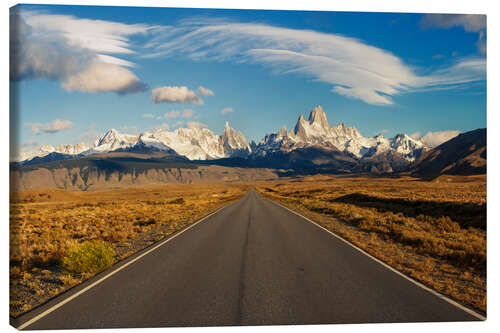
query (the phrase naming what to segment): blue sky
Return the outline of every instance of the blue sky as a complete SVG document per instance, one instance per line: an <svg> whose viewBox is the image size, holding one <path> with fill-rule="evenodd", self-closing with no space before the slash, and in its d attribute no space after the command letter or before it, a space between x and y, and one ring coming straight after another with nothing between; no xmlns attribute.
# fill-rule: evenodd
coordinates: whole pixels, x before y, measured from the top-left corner
<svg viewBox="0 0 500 333"><path fill-rule="evenodd" d="M109 128L131 133L145 131L160 126L172 129L189 126L206 126L216 133L222 133L225 121L251 139L258 141L267 133L279 130L283 124L292 129L300 113L306 115L315 105L322 104L331 125L341 122L356 126L365 137L381 133L388 137L400 133L430 135L444 131L467 131L486 126L486 22L484 16L284 11L226 10L115 7L22 5L11 10L11 22L15 22L14 55L16 65L11 68L11 87L16 90L19 116L20 145L26 150L45 144L89 142Z"/></svg>

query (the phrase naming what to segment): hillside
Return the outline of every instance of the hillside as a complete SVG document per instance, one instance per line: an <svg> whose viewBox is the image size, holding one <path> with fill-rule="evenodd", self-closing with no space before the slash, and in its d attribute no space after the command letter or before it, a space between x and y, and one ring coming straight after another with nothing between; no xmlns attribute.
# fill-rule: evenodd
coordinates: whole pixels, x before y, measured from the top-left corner
<svg viewBox="0 0 500 333"><path fill-rule="evenodd" d="M442 174L457 175L470 175L485 174L487 162L486 155L486 137L487 135L486 128L483 128L463 133L431 150L424 153L406 169L413 175L423 177L436 177Z"/></svg>
<svg viewBox="0 0 500 333"><path fill-rule="evenodd" d="M78 158L48 162L35 165L17 166L11 166L10 173L11 191L18 191L30 189L48 189L53 188L69 190L85 190L108 189L136 186L146 186L164 184L195 184L237 181L244 181L265 180L277 178L276 172L269 169L228 167L213 165L198 165L183 157L161 153L153 153L143 154L127 152L114 152Z"/></svg>

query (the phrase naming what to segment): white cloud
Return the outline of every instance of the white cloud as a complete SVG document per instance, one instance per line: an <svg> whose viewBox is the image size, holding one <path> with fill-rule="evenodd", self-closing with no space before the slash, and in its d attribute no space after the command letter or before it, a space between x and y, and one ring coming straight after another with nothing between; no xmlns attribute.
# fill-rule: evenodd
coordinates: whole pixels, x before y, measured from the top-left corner
<svg viewBox="0 0 500 333"><path fill-rule="evenodd" d="M118 65L95 62L90 65L87 69L78 73L69 76L62 82L62 86L65 90L70 91L76 90L84 92L96 93L103 92L115 92L119 94L125 94L144 91L147 89L146 85L139 80L131 71Z"/></svg>
<svg viewBox="0 0 500 333"><path fill-rule="evenodd" d="M143 114L142 117L145 118L153 118L155 117L154 114L150 113L145 113L147 114Z"/></svg>
<svg viewBox="0 0 500 333"><path fill-rule="evenodd" d="M50 134L71 129L74 123L68 120L61 120L57 119L49 123L41 123L37 122L33 123L27 123L25 124L31 128L31 133L37 135L42 133L40 132L48 133Z"/></svg>
<svg viewBox="0 0 500 333"><path fill-rule="evenodd" d="M37 31L47 34L56 35L66 39L69 45L101 53L118 53L125 54L134 53L129 42L129 36L140 34L145 34L155 27L139 24L127 24L109 21L78 18L70 15L62 15L46 14L30 11L24 12L25 21Z"/></svg>
<svg viewBox="0 0 500 333"><path fill-rule="evenodd" d="M162 116L157 116L156 118L157 120L161 120L162 118Z"/></svg>
<svg viewBox="0 0 500 333"><path fill-rule="evenodd" d="M436 147L445 142L455 137L460 134L460 131L456 130L447 130L449 131L444 131L428 132L423 136L422 137L420 132L417 132L411 135L412 138L422 140L427 146L432 147Z"/></svg>
<svg viewBox="0 0 500 333"><path fill-rule="evenodd" d="M181 22L177 28L173 28L156 37L151 52L147 57L164 56L168 57L183 56L193 60L263 64L272 68L276 73L292 73L305 76L332 85L331 91L347 97L361 100L369 104L384 105L393 104L392 97L398 94L430 86L462 84L468 82L485 80L485 59L473 59L482 65L467 69L458 62L450 67L428 75L419 75L416 68L408 66L399 58L388 51L369 45L360 40L336 34L330 34L307 30L290 29L261 24L223 22L212 20L203 21L198 19L191 22L187 21Z"/></svg>
<svg viewBox="0 0 500 333"><path fill-rule="evenodd" d="M486 80L486 59L482 58L463 58L451 65L451 66L440 69L427 76L420 77L417 82L418 83L416 89L422 90L426 89L431 90L434 88L441 89L450 88L455 88L460 85L469 84L480 81Z"/></svg>
<svg viewBox="0 0 500 333"><path fill-rule="evenodd" d="M146 86L130 71L122 67L135 67L132 62L112 56L105 53L133 53L128 37L133 35L146 33L155 27L143 25L130 25L109 21L82 19L67 15L55 15L20 9L11 11L10 23L11 27L11 36L10 40L12 65L10 75L13 80L46 78L61 81L63 89L70 90L77 90L85 92L115 92L119 94L126 94L145 90Z"/></svg>
<svg viewBox="0 0 500 333"><path fill-rule="evenodd" d="M209 125L199 122L188 122L187 125L188 128L207 128L208 126Z"/></svg>
<svg viewBox="0 0 500 333"><path fill-rule="evenodd" d="M102 54L98 54L97 56L97 60L104 63L113 64L120 66L127 67L135 67L135 64L126 60L111 56Z"/></svg>
<svg viewBox="0 0 500 333"><path fill-rule="evenodd" d="M67 120L60 120L56 119L51 123L45 124L44 128L43 126L43 131L47 133L54 133L72 128L73 124L71 121Z"/></svg>
<svg viewBox="0 0 500 333"><path fill-rule="evenodd" d="M190 90L185 86L164 86L152 90L152 99L154 103L184 103L199 104L203 104L203 100L196 95L194 91Z"/></svg>
<svg viewBox="0 0 500 333"><path fill-rule="evenodd" d="M233 109L231 107L227 107L221 110L221 114L224 114L222 115L233 112Z"/></svg>
<svg viewBox="0 0 500 333"><path fill-rule="evenodd" d="M440 28L448 28L462 26L466 32L477 32L486 28L486 15L466 14L426 14L421 19L420 23L423 28L435 27Z"/></svg>
<svg viewBox="0 0 500 333"><path fill-rule="evenodd" d="M421 133L422 132L418 131L414 133L409 136L416 140L420 140L422 137Z"/></svg>
<svg viewBox="0 0 500 333"><path fill-rule="evenodd" d="M197 90L199 94L204 95L208 95L212 96L214 95L213 91L209 89L202 86L200 86Z"/></svg>
<svg viewBox="0 0 500 333"><path fill-rule="evenodd" d="M171 118L175 118L179 117L180 113L179 111L169 111L164 114L164 118L168 119Z"/></svg>
<svg viewBox="0 0 500 333"><path fill-rule="evenodd" d="M191 109L185 109L182 114L182 118L189 118L193 116L193 110Z"/></svg>

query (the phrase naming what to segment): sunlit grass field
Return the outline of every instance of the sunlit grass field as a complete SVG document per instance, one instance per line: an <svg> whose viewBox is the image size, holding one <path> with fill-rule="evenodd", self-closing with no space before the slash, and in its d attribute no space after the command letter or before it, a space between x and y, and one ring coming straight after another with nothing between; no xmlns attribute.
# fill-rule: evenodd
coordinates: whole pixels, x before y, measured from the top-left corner
<svg viewBox="0 0 500 333"><path fill-rule="evenodd" d="M169 185L153 187L84 192L72 192L61 190L39 190L25 191L11 194L10 217L10 313L15 316L27 311L62 291L80 283L111 264L127 257L145 247L185 227L217 209L243 196L248 191L249 185L231 184L191 185ZM102 251L94 255L107 258L104 264L86 263L79 259L89 256L89 251Z"/></svg>
<svg viewBox="0 0 500 333"><path fill-rule="evenodd" d="M10 310L13 317L27 311L65 290L80 283L98 272L194 222L221 207L241 197L252 187L268 198L279 202L307 216L395 268L438 291L484 313L486 309L486 176L462 177L443 176L433 181L424 181L414 178L390 178L351 176L322 176L318 175L251 183L228 183L204 185L173 185L100 191L72 192L61 190L39 190L25 191L11 194L10 239ZM97 255L100 261L84 262L90 254Z"/></svg>
<svg viewBox="0 0 500 333"><path fill-rule="evenodd" d="M389 178L312 176L282 181L259 183L256 188L266 197L279 202L305 215L397 269L430 287L484 313L486 309L486 176L465 177L443 176L433 181L424 181L413 178Z"/></svg>

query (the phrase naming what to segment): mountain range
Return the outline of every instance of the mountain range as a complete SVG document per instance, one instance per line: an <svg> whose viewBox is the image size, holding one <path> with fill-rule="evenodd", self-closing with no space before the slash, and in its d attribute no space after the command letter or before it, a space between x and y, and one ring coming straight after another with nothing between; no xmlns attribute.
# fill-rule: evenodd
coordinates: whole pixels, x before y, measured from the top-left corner
<svg viewBox="0 0 500 333"><path fill-rule="evenodd" d="M171 131L162 129L137 135L123 134L114 129L109 130L97 139L91 147L84 144L51 146L46 144L36 150L22 156L20 162L29 162L38 157L34 162L43 161L42 157L66 159L71 156L78 156L115 151L131 151L148 149L184 156L190 160L209 160L238 157L251 159L255 158L259 159L278 152L289 153L297 149L312 148L327 150L335 149L356 160L364 159L393 152L409 162L413 161L428 149L423 141L416 140L405 134L399 134L392 138L385 138L381 135L370 137L365 137L354 127L348 127L343 123L330 127L326 115L321 106L317 106L311 111L307 120L301 114L293 130L287 131L285 126L275 133L268 134L257 144L253 142L249 144L242 133L231 128L227 122L222 134L217 135L207 128L181 128Z"/></svg>
<svg viewBox="0 0 500 333"><path fill-rule="evenodd" d="M162 129L134 135L124 134L112 129L100 136L90 148L84 144L51 146L45 145L28 155L23 161L11 163L11 185L13 190L40 188L59 188L79 190L171 183L211 183L215 181L250 181L275 179L279 177L312 174L367 173L417 176L423 178L433 178L444 174L473 175L486 173L486 129L479 129L464 133L434 148L405 134L398 134L390 139L380 135L365 137L354 127L348 127L342 123L330 127L325 112L317 105L310 113L307 119L300 115L294 128L289 131L284 126L276 132L268 134L257 143L247 141L242 133L230 127L227 122L221 135L215 134L207 128L181 128L171 131Z"/></svg>

